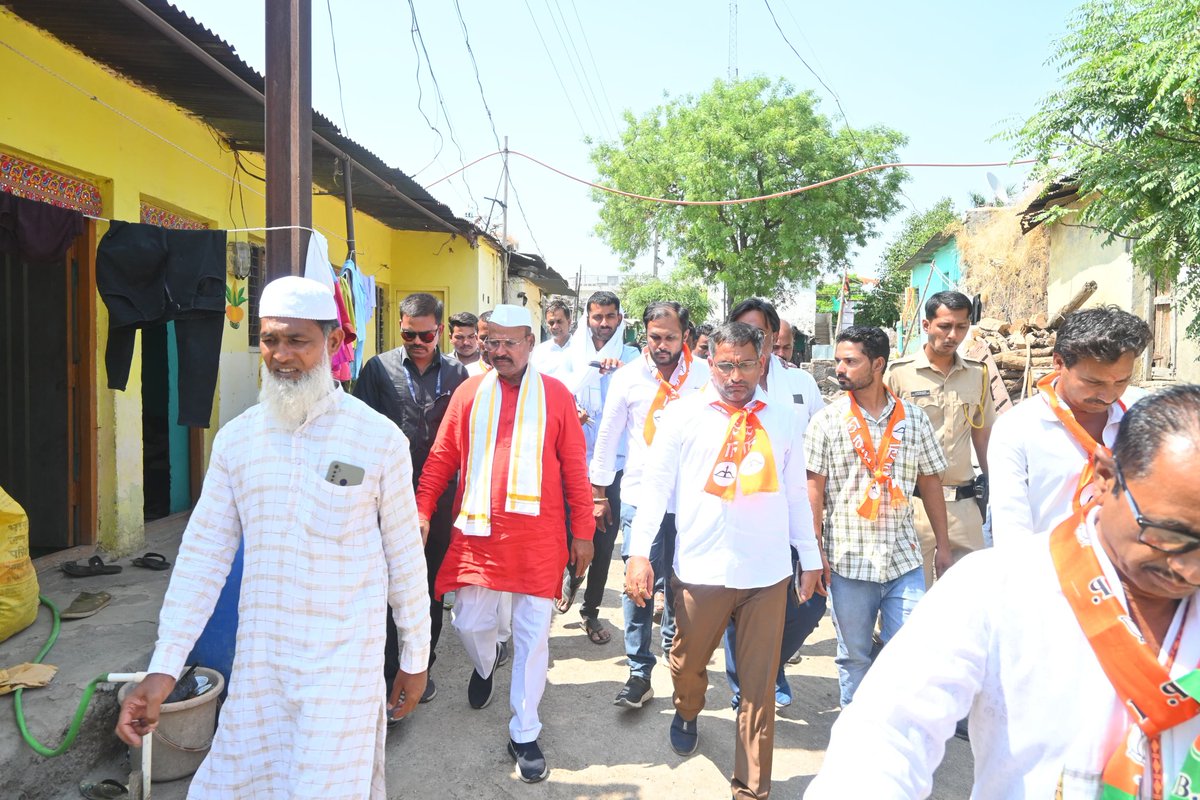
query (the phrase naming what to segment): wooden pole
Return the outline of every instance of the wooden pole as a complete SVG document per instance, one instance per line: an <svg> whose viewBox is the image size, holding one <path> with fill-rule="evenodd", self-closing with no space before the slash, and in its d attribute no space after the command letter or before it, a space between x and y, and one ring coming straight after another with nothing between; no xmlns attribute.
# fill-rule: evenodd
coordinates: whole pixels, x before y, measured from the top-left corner
<svg viewBox="0 0 1200 800"><path fill-rule="evenodd" d="M341 159L344 175L344 198L346 221L347 249L347 258L357 262L352 180L353 163L348 157Z"/></svg>
<svg viewBox="0 0 1200 800"><path fill-rule="evenodd" d="M1080 308L1097 289L1099 285L1094 281L1087 281L1081 288L1068 302L1052 315L1047 325L1047 330L1056 330L1062 323L1067 315Z"/></svg>
<svg viewBox="0 0 1200 800"><path fill-rule="evenodd" d="M311 32L311 0L270 0L266 4L265 156L266 164L266 226L285 228L267 231L266 260L267 281L281 276L302 274L309 236L307 229L312 227Z"/></svg>

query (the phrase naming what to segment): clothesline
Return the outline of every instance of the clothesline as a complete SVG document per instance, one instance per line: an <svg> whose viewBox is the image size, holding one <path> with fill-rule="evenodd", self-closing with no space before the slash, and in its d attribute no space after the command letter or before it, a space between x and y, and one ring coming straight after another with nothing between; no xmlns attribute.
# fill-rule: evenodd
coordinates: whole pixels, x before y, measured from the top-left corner
<svg viewBox="0 0 1200 800"><path fill-rule="evenodd" d="M311 233L319 232L323 235L348 243L349 240L326 229L318 227L311 227L295 225L286 225L288 226L252 227L224 229L226 233L259 232L263 232L294 229L307 231ZM83 213L84 218L111 224L114 220L107 218ZM367 252L356 247L355 255L361 255Z"/></svg>

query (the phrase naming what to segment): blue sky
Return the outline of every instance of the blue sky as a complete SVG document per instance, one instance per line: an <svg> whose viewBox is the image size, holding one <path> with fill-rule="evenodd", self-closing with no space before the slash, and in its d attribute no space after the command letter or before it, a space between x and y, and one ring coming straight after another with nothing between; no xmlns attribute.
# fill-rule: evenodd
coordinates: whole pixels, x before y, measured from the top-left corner
<svg viewBox="0 0 1200 800"><path fill-rule="evenodd" d="M885 124L910 137L901 154L906 161L1007 161L1012 155L1005 142L989 141L1011 121L1024 118L1057 83L1056 70L1045 64L1076 3L1059 0L996 2L770 2L790 42L839 97L851 125ZM728 71L729 0L459 0L496 128L514 150L526 152L571 173L594 180L585 138L614 138L624 110L640 115L669 96L701 92ZM452 139L423 58L418 84L409 5L405 0L330 0L341 80L339 95L327 0L313 0L313 95L315 107L341 126L343 104L347 134L426 185L496 148L453 0L412 0L457 144ZM593 233L598 211L587 188L514 157L510 169L525 215L510 201L510 231L524 251L539 251L564 275L617 272L617 259ZM771 21L764 0L738 0L738 74L781 77L818 93L823 111L841 124L834 101L787 45ZM246 62L263 71L263 5L242 0L174 0L178 5L232 44ZM961 211L971 190L987 192L985 169L914 169L904 191L920 210L949 194ZM459 215L488 210L502 172L496 157L430 189ZM882 227L882 235L855 257L854 268L870 274L906 210ZM1024 181L1022 169L992 169L1005 185ZM423 93L421 106L441 133L441 144L418 110L418 85ZM649 254L640 266L649 271Z"/></svg>

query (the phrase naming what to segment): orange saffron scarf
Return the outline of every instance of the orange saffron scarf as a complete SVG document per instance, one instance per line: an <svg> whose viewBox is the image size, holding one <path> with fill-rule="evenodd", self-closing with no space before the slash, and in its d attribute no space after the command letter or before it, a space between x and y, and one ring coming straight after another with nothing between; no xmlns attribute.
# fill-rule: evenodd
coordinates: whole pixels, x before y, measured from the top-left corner
<svg viewBox="0 0 1200 800"><path fill-rule="evenodd" d="M877 520L882 500L885 493L890 497L891 504L898 508L907 505L906 497L893 477L894 462L901 448L903 428L897 434L896 427L906 419L902 402L885 386L888 395L894 400L894 407L878 449L874 451L870 432L853 392L849 393L850 411L846 418L847 432L854 448L871 477L863 501L857 511L860 516L872 521Z"/></svg>
<svg viewBox="0 0 1200 800"><path fill-rule="evenodd" d="M690 372L692 361L692 354L688 346L684 343L681 358L681 369L678 379L673 383L663 380L648 351L645 356L649 366L658 378L659 384L657 393L651 405L645 420L643 434L647 445L652 443L657 427L657 416L665 407L669 403L679 398L678 392L685 382Z"/></svg>
<svg viewBox="0 0 1200 800"><path fill-rule="evenodd" d="M737 484L741 486L743 496L760 492L776 492L779 488L775 462L768 436L756 413L766 406L761 400L753 400L743 408L738 408L718 399L710 405L728 414L729 420L725 440L705 486L705 491L728 501L734 500Z"/></svg>

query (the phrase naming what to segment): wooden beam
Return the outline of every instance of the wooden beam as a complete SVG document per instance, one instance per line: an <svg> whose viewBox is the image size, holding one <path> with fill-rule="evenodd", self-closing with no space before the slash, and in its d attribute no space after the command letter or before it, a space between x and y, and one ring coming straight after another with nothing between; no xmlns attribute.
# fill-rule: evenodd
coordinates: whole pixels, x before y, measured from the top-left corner
<svg viewBox="0 0 1200 800"><path fill-rule="evenodd" d="M268 281L281 276L302 274L309 234L304 228L312 227L312 205L311 0L269 0L266 4L265 156L266 162L266 226L286 228L267 231L266 260L266 277Z"/></svg>

